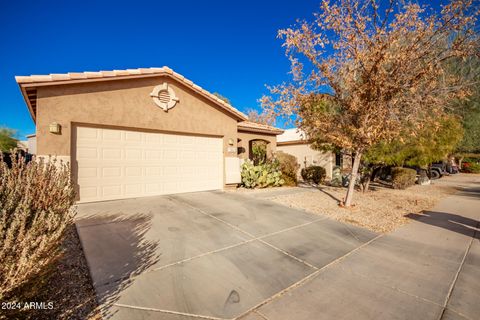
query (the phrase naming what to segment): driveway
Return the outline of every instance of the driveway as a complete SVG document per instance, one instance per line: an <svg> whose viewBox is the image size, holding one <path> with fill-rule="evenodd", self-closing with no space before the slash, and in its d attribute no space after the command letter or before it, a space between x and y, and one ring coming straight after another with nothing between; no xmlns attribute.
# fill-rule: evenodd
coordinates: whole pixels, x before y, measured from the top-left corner
<svg viewBox="0 0 480 320"><path fill-rule="evenodd" d="M443 319L474 320L480 313L480 237L479 233L480 205L480 178L449 178L459 192L445 199L425 215L410 215L413 221L389 234L379 236L367 230L282 206L262 197L235 193L207 192L80 205L77 226L104 315L114 319L160 319L171 320L220 319L265 320L358 319Z"/></svg>
<svg viewBox="0 0 480 320"><path fill-rule="evenodd" d="M279 205L267 200L234 193L212 192L186 194L104 202L78 205L77 227L104 316L111 319L141 319L192 320L201 317L208 319L230 319L239 317L262 305L315 275L319 270L377 237L373 232Z"/></svg>

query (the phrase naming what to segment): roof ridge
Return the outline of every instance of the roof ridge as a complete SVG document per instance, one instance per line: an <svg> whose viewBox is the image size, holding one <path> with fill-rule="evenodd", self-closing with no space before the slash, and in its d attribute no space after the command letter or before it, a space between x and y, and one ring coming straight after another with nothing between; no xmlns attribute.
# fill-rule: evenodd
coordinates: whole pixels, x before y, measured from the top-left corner
<svg viewBox="0 0 480 320"><path fill-rule="evenodd" d="M46 84L64 81L87 80L92 79L107 78L111 79L117 77L130 76L145 75L166 74L176 79L184 84L205 95L219 104L228 109L238 116L240 119L245 120L249 118L246 115L231 105L193 82L182 75L174 71L167 66L157 67L117 70L103 71L68 72L70 73L41 75L19 76L15 76L16 82L21 86L27 84L32 84L39 83Z"/></svg>

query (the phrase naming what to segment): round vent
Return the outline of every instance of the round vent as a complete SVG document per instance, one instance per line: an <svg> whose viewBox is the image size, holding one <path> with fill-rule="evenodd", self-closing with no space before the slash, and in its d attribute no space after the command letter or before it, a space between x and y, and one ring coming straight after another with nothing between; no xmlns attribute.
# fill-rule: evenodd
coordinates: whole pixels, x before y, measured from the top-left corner
<svg viewBox="0 0 480 320"><path fill-rule="evenodd" d="M170 100L170 96L168 92L169 91L164 90L160 91L160 92L158 96L158 100L159 98L160 102L164 103L168 103Z"/></svg>
<svg viewBox="0 0 480 320"><path fill-rule="evenodd" d="M150 95L157 106L161 107L164 111L168 111L170 109L174 107L179 100L176 96L174 91L166 82L161 85L156 86L150 94Z"/></svg>

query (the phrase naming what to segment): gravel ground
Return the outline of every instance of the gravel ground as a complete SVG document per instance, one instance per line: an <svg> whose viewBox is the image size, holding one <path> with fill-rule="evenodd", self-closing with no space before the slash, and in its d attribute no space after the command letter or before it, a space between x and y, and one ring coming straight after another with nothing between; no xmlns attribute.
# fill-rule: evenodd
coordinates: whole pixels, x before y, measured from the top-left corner
<svg viewBox="0 0 480 320"><path fill-rule="evenodd" d="M49 299L54 302L55 307L54 313L55 319L82 319L97 320L101 319L100 315L97 309L97 302L95 293L86 260L81 245L75 226L72 225L67 232L64 244L65 254L60 260L57 266L57 271L53 276L49 290L50 294Z"/></svg>
<svg viewBox="0 0 480 320"><path fill-rule="evenodd" d="M343 199L347 189L322 186L318 190L274 196L269 198L274 201L287 206L304 210L316 214L321 214L340 221L361 226L376 232L385 233L390 232L400 226L409 222L409 218L404 216L410 213L417 213L430 209L442 198L456 190L451 183L446 183L448 179L459 180L452 177L445 177L426 186L415 185L405 190L395 190L380 184L373 184L370 191L365 193L355 192L353 201L355 205L350 208L339 207L339 201Z"/></svg>
<svg viewBox="0 0 480 320"><path fill-rule="evenodd" d="M33 319L37 320L44 319L78 320L83 319L94 320L101 319L97 307L97 303L95 293L89 273L88 268L76 230L75 226L71 225L67 230L65 239L63 243L64 254L53 266L51 271L44 277L35 279L36 293L32 296L27 287L22 295L26 301L22 302L36 302L53 303L53 309L37 309L9 310L5 318L0 315L0 319Z"/></svg>

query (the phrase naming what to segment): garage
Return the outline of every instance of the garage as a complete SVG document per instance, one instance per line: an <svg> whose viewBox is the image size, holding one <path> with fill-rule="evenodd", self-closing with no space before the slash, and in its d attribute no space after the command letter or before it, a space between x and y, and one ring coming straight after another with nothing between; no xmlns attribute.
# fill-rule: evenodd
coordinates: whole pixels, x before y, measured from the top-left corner
<svg viewBox="0 0 480 320"><path fill-rule="evenodd" d="M221 137L213 137L173 134L104 128L75 126L75 145L74 160L72 168L76 176L78 194L80 202L88 202L157 195L222 189L223 183L223 146Z"/></svg>
<svg viewBox="0 0 480 320"><path fill-rule="evenodd" d="M71 164L72 183L76 186L78 202L90 202L234 188L241 182L240 161L249 155L243 151L252 139L268 141L271 153L275 150L277 136L282 130L248 121L248 117L219 96L211 93L167 67L103 71L59 73L44 75L17 76L16 79L35 126L36 158L53 159Z"/></svg>

